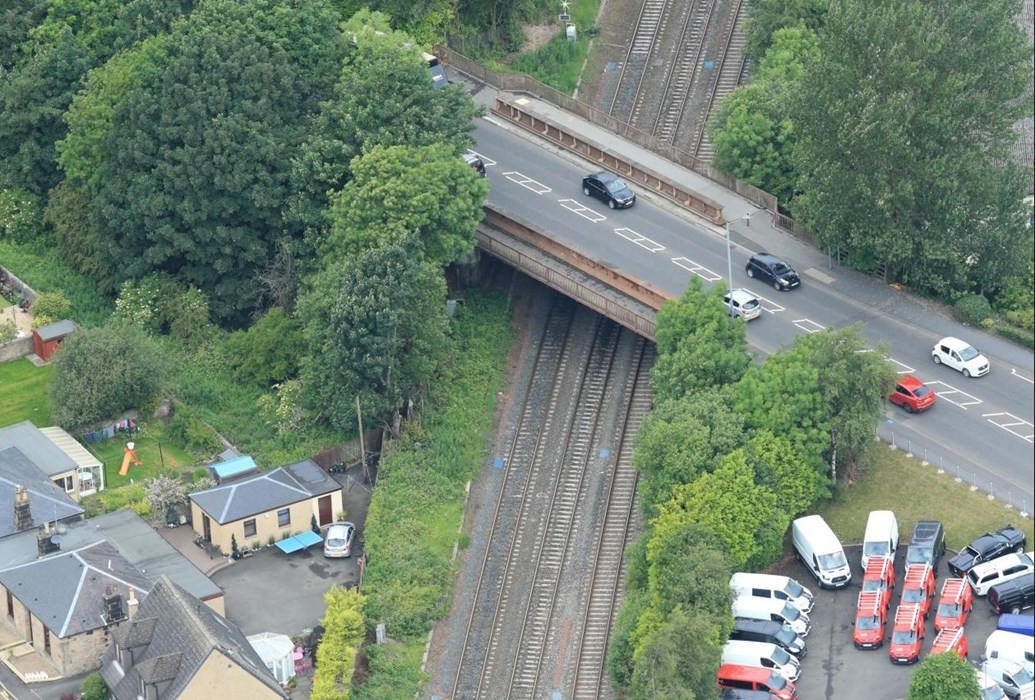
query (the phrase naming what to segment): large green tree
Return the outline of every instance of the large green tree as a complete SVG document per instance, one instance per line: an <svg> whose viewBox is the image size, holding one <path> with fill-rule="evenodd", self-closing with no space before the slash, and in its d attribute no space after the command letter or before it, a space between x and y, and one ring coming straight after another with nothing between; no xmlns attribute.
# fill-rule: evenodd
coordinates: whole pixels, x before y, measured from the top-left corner
<svg viewBox="0 0 1035 700"><path fill-rule="evenodd" d="M775 37L780 30L789 28L800 27L810 31L816 31L822 26L827 9L828 0L755 0L748 5L748 20L745 29L747 36L746 53L756 61L760 61L775 41Z"/></svg>
<svg viewBox="0 0 1035 700"><path fill-rule="evenodd" d="M634 664L628 697L634 700L654 700L658 698L669 700L713 700L718 698L718 688L714 679L719 667L719 656L724 639L713 616L698 610L687 610L677 607L656 627L647 634L634 655Z"/></svg>
<svg viewBox="0 0 1035 700"><path fill-rule="evenodd" d="M908 700L973 700L981 696L973 667L964 659L953 652L929 655L925 657L911 677L908 693Z"/></svg>
<svg viewBox="0 0 1035 700"><path fill-rule="evenodd" d="M794 213L831 250L840 253L848 263L867 270L883 264L887 277L936 294L948 295L977 286L976 270L995 264L1000 276L982 280L991 294L1007 275L1020 273L1026 261L1019 246L1030 234L998 207L1024 197L1027 181L1009 151L1017 137L1011 126L1021 117L1032 115L1030 41L1015 20L1021 9L1019 0L990 0L978 3L957 0L844 0L831 4L819 36L821 57L809 63L794 100L791 114L798 136L795 152L801 177Z"/></svg>
<svg viewBox="0 0 1035 700"><path fill-rule="evenodd" d="M698 524L688 522L677 528L654 532L648 547L649 567L649 586L652 608L665 616L678 606L688 609L697 609L709 614L726 626L731 620L728 614L732 600L729 582L732 572L721 541L713 532ZM731 629L723 629L722 634L728 634Z"/></svg>

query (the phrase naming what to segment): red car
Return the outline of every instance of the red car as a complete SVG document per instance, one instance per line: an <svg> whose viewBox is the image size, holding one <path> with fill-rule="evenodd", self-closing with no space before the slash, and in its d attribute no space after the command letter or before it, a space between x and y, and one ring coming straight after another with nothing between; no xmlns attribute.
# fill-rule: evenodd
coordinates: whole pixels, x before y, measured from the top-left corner
<svg viewBox="0 0 1035 700"><path fill-rule="evenodd" d="M932 654L941 653L945 653L950 651L954 652L962 658L967 659L969 648L966 636L963 629L955 629L945 628L940 631L935 639L930 652Z"/></svg>
<svg viewBox="0 0 1035 700"><path fill-rule="evenodd" d="M888 397L890 402L900 406L908 413L919 412L929 408L935 403L936 394L922 382L912 375L905 375L898 379L895 389Z"/></svg>
<svg viewBox="0 0 1035 700"><path fill-rule="evenodd" d="M973 592L965 579L961 578L949 578L944 581L935 615L934 627L937 632L945 629L962 628L966 622L973 605Z"/></svg>
<svg viewBox="0 0 1035 700"><path fill-rule="evenodd" d="M892 561L885 557L870 557L862 581L862 593L878 593L886 612L890 607L891 593L895 585L895 573Z"/></svg>
<svg viewBox="0 0 1035 700"><path fill-rule="evenodd" d="M913 604L918 606L924 619L928 616L935 593L935 580L932 567L927 564L911 564L907 566L901 597L900 606Z"/></svg>
<svg viewBox="0 0 1035 700"><path fill-rule="evenodd" d="M883 646L887 609L882 603L879 593L869 593L863 592L859 594L853 636L853 642L857 649L875 649Z"/></svg>
<svg viewBox="0 0 1035 700"><path fill-rule="evenodd" d="M911 664L918 661L925 631L923 616L918 605L902 604L896 611L889 649L889 659L896 664Z"/></svg>

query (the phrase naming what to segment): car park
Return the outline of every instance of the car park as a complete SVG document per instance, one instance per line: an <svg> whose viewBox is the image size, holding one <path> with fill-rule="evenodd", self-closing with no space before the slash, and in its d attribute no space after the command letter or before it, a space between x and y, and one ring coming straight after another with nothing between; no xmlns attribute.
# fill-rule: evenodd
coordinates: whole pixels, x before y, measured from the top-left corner
<svg viewBox="0 0 1035 700"><path fill-rule="evenodd" d="M804 638L799 635L788 625L768 620L761 620L735 617L730 637L731 640L759 641L772 643L795 655L800 659L806 657L808 649Z"/></svg>
<svg viewBox="0 0 1035 700"><path fill-rule="evenodd" d="M888 398L891 403L899 406L908 413L921 412L933 406L936 400L936 394L921 381L912 375L905 375L898 378L894 389Z"/></svg>
<svg viewBox="0 0 1035 700"><path fill-rule="evenodd" d="M969 654L969 647L967 638L965 632L962 628L945 628L940 631L935 638L930 653L932 654L954 652L963 659L967 658Z"/></svg>
<svg viewBox="0 0 1035 700"><path fill-rule="evenodd" d="M991 633L986 641L984 653L981 659L1006 659L1024 666L1030 674L1035 674L1035 645L1030 637L1020 634L998 630Z"/></svg>
<svg viewBox="0 0 1035 700"><path fill-rule="evenodd" d="M992 586L985 597L995 614L1009 613L1018 614L1024 610L1032 607L1035 602L1035 573L1029 573L1008 581L1003 582Z"/></svg>
<svg viewBox="0 0 1035 700"><path fill-rule="evenodd" d="M890 605L892 590L895 584L895 571L892 561L884 557L871 557L867 563L862 582L862 593L875 593L879 595L883 606L887 609Z"/></svg>
<svg viewBox="0 0 1035 700"><path fill-rule="evenodd" d="M1022 665L1003 659L987 659L982 664L981 668L987 676L995 681L1009 698L1022 698L1023 692L1032 692L1032 685L1035 681L1032 675Z"/></svg>
<svg viewBox="0 0 1035 700"><path fill-rule="evenodd" d="M899 533L897 519L891 510L870 511L867 521L864 537L861 559L862 567L865 571L870 557L882 557L894 562L898 549Z"/></svg>
<svg viewBox="0 0 1035 700"><path fill-rule="evenodd" d="M932 567L925 564L913 564L907 566L902 591L900 605L916 605L919 609L923 618L928 617L935 591L935 580Z"/></svg>
<svg viewBox="0 0 1035 700"><path fill-rule="evenodd" d="M855 620L853 631L853 643L857 649L875 649L881 647L884 641L887 609L882 603L878 594L861 592L858 597Z"/></svg>
<svg viewBox="0 0 1035 700"><path fill-rule="evenodd" d="M748 277L759 279L779 291L786 291L800 286L801 282L800 278L796 271L779 258L766 252L760 252L750 257L746 263L745 270Z"/></svg>
<svg viewBox="0 0 1035 700"><path fill-rule="evenodd" d="M727 312L731 317L740 318L746 321L754 319L759 317L761 313L761 306L757 298L745 289L739 288L726 293L723 301Z"/></svg>
<svg viewBox="0 0 1035 700"><path fill-rule="evenodd" d="M942 364L962 373L966 377L980 377L990 372L990 364L987 358L970 345L959 339L952 337L946 337L937 342L932 349L932 361L936 364Z"/></svg>
<svg viewBox="0 0 1035 700"><path fill-rule="evenodd" d="M889 659L896 664L911 664L916 662L919 658L922 642L925 635L923 616L918 606L914 605L903 604L897 608L889 646Z"/></svg>
<svg viewBox="0 0 1035 700"><path fill-rule="evenodd" d="M721 657L720 664L736 664L766 668L776 670L788 680L795 681L799 678L801 671L800 662L796 657L775 644L759 642L736 640L730 640L724 645Z"/></svg>
<svg viewBox="0 0 1035 700"><path fill-rule="evenodd" d="M730 688L750 690L766 690L780 700L794 700L798 697L796 688L793 682L789 681L772 669L734 664L722 664L719 669L716 678L720 688Z"/></svg>
<svg viewBox="0 0 1035 700"><path fill-rule="evenodd" d="M582 181L582 188L584 195L594 197L606 203L611 209L632 207L635 203L636 196L626 183L611 172L602 171L584 177Z"/></svg>
<svg viewBox="0 0 1035 700"><path fill-rule="evenodd" d="M906 564L926 563L931 565L933 569L937 570L938 563L945 550L945 534L941 521L923 520L916 523L911 539L906 552Z"/></svg>
<svg viewBox="0 0 1035 700"><path fill-rule="evenodd" d="M1026 542L1026 537L1022 531L1011 526L1007 526L993 533L986 533L969 544L948 562L949 569L955 576L963 576L975 566L1012 552L1023 552Z"/></svg>
<svg viewBox="0 0 1035 700"><path fill-rule="evenodd" d="M329 526L325 537L323 553L326 558L346 558L351 557L353 544L356 530L354 524L350 522L336 522Z"/></svg>
<svg viewBox="0 0 1035 700"><path fill-rule="evenodd" d="M962 628L965 624L973 605L973 591L963 578L948 578L943 583L934 618L934 627L936 631L951 628Z"/></svg>
<svg viewBox="0 0 1035 700"><path fill-rule="evenodd" d="M975 595L980 596L986 595L991 587L1000 583L1014 579L1029 573L1035 572L1035 552L1008 554L978 565L971 569L967 574L967 580Z"/></svg>

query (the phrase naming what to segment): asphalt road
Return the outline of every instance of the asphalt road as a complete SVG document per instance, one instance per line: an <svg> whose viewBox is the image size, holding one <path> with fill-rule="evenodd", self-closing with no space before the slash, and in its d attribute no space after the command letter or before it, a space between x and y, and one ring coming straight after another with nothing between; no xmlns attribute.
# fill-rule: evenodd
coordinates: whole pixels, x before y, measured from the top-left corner
<svg viewBox="0 0 1035 700"><path fill-rule="evenodd" d="M860 323L872 345L884 344L898 372L914 374L933 388L941 399L930 411L911 416L889 405L886 420L880 427L882 435L937 464L1030 513L1035 503L1032 473L1035 363L1032 354L972 328L965 328L909 297L847 270L826 264L826 256L786 236L786 243L775 237L764 213L751 225L743 221L733 221L732 281L758 296L765 312L748 326L748 340L755 352L764 355L791 344L799 334ZM491 188L488 201L537 225L562 242L573 245L675 296L683 292L692 274L710 283L727 280L727 248L724 234L661 199L647 196L639 189L636 207L611 212L604 203L581 194L581 177L593 167L535 139L519 128L490 117L478 121L475 149L486 161ZM969 380L953 370L932 364L930 350L936 341L946 335L959 335L981 349L993 363L990 375ZM784 294L745 276L744 263L764 244L796 268L804 281L799 289Z"/></svg>

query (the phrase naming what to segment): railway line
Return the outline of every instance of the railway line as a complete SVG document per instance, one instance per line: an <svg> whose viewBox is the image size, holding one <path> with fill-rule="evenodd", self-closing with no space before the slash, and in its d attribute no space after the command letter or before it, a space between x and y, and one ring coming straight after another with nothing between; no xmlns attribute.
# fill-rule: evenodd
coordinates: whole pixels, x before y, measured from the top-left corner
<svg viewBox="0 0 1035 700"><path fill-rule="evenodd" d="M506 457L507 471L499 493L456 668L450 700L548 697L559 687L566 698L577 685L575 697L599 699L610 694L605 668L607 641L624 574L622 556L634 523L636 475L631 465L632 440L651 404L647 376L653 361L653 346L621 327L565 299L554 300L536 352L533 374Z"/></svg>

